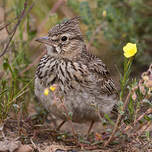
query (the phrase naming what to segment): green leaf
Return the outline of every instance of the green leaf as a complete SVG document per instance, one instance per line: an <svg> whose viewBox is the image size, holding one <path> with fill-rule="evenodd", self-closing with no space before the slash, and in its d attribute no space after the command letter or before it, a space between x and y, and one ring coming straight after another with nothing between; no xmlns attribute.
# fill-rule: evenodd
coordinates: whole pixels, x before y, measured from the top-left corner
<svg viewBox="0 0 152 152"><path fill-rule="evenodd" d="M104 114L104 116L110 123L110 124L114 126L115 124L110 118L108 114Z"/></svg>
<svg viewBox="0 0 152 152"><path fill-rule="evenodd" d="M3 69L6 71L9 67L8 59L6 59L8 58L4 59L3 64Z"/></svg>
<svg viewBox="0 0 152 152"><path fill-rule="evenodd" d="M80 9L82 20L84 23L84 24L89 25L94 25L92 14L91 9L88 2L86 1L84 1L80 3Z"/></svg>

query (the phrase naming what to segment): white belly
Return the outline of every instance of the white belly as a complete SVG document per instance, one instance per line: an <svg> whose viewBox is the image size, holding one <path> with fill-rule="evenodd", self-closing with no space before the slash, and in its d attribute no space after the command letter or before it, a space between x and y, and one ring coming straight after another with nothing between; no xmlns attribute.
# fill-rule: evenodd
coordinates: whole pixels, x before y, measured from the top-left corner
<svg viewBox="0 0 152 152"><path fill-rule="evenodd" d="M85 88L84 88L80 91L73 89L69 90L68 92L63 98L64 105L69 114L72 116L72 120L75 122L79 122L79 123L87 121L92 121L90 120L98 121L99 119L98 114L98 110L100 114L107 113L109 113L112 109L113 107L116 103L117 102L115 98L116 96L115 94L111 96L100 95L98 96L97 97L92 95L85 91ZM66 113L65 109L62 104L61 99L56 96L55 93L50 91L49 95L47 96L44 95L44 89L45 89L39 82L38 78L36 78L35 81L35 94L39 99L46 109L51 113L57 117L58 117L61 119L66 119Z"/></svg>

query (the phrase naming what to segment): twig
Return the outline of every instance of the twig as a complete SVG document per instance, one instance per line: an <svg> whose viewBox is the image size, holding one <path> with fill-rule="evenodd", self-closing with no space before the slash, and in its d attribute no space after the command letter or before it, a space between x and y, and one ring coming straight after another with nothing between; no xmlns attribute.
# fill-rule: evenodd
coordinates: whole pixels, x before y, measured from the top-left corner
<svg viewBox="0 0 152 152"><path fill-rule="evenodd" d="M7 1L3 0L3 4L4 14L4 25L6 25L6 11L5 13L6 6L6 2ZM6 26L3 27L5 28L8 35L10 35L8 28L8 25L11 25L9 24ZM11 23L12 23L12 22L11 21ZM2 27L2 29L3 29L3 28Z"/></svg>
<svg viewBox="0 0 152 152"><path fill-rule="evenodd" d="M145 115L152 113L152 108L149 108L146 112L141 115L135 122L136 123L142 119Z"/></svg>
<svg viewBox="0 0 152 152"><path fill-rule="evenodd" d="M137 139L140 135L141 137L141 134L145 131L150 127L151 127L152 122L150 121L149 121L144 125L143 125L141 129L137 131L136 129L136 132L130 135L130 137L132 137L136 136Z"/></svg>
<svg viewBox="0 0 152 152"><path fill-rule="evenodd" d="M20 76L24 76L22 75L32 67L38 63L41 58L46 52L45 49L31 64L20 73ZM50 13L48 14L55 13L56 12L58 8L62 5L65 0L58 0L50 11ZM44 20L43 21L42 25L41 23L38 30L42 28L43 24L44 26L49 17L48 17Z"/></svg>
<svg viewBox="0 0 152 152"><path fill-rule="evenodd" d="M62 5L60 8L60 10L66 18L71 18L75 16L74 12L66 5Z"/></svg>
<svg viewBox="0 0 152 152"><path fill-rule="evenodd" d="M45 25L49 18L49 15L50 15L56 12L59 7L66 1L64 0L58 0L54 5L48 14L50 14L43 20L38 29L38 31L40 31L44 25Z"/></svg>
<svg viewBox="0 0 152 152"><path fill-rule="evenodd" d="M152 113L152 108L150 108L140 116L134 123L134 125L140 121L145 115ZM130 128L132 128L131 124L130 126L128 126L122 131L123 133L127 132ZM122 127L121 126L121 128L122 128Z"/></svg>
<svg viewBox="0 0 152 152"><path fill-rule="evenodd" d="M19 18L17 23L16 24L13 29L12 35L10 37L8 42L6 46L0 55L1 58L6 52L10 44L10 43L14 36L16 32L17 28L22 20L26 10L27 6L27 0L26 0L24 4L24 8Z"/></svg>
<svg viewBox="0 0 152 152"><path fill-rule="evenodd" d="M20 16L17 22L12 31L12 35L10 36L5 48L4 49L0 55L1 58L6 52L15 34L18 27L25 16L27 15L34 5L34 3L32 3L32 4L27 11L26 13L27 3L28 0L25 0L24 5L23 11L22 11Z"/></svg>
<svg viewBox="0 0 152 152"><path fill-rule="evenodd" d="M13 22L9 22L7 23L5 25L5 23L2 25L0 25L0 32L2 30L11 24Z"/></svg>
<svg viewBox="0 0 152 152"><path fill-rule="evenodd" d="M104 147L105 147L110 143L114 136L118 128L121 121L122 115L123 114L119 114L115 125L111 135L108 140L109 141L105 142ZM122 111L125 111L127 105L131 94L131 92L128 93L130 94L128 94L124 103Z"/></svg>
<svg viewBox="0 0 152 152"><path fill-rule="evenodd" d="M64 0L58 0L55 4L53 8L51 9L50 14L55 13L60 6L66 1Z"/></svg>
<svg viewBox="0 0 152 152"><path fill-rule="evenodd" d="M67 117L71 125L72 131L74 136L76 137L76 135L72 121L68 113L68 111L65 105L64 106L64 102L61 98L60 100L61 102Z"/></svg>
<svg viewBox="0 0 152 152"><path fill-rule="evenodd" d="M76 135L72 121L70 116L69 115L67 107L65 105L62 97L57 97L56 93L57 92L53 92L54 100L53 100L55 105L55 103L56 103L59 98L60 103L61 102L60 106L61 104L63 108L67 118L71 125L73 136L76 137ZM56 91L58 90L58 86L56 86Z"/></svg>
<svg viewBox="0 0 152 152"><path fill-rule="evenodd" d="M30 138L30 140L35 150L38 150L38 152L41 152L40 148L38 147L40 146L38 146L34 143L32 138Z"/></svg>

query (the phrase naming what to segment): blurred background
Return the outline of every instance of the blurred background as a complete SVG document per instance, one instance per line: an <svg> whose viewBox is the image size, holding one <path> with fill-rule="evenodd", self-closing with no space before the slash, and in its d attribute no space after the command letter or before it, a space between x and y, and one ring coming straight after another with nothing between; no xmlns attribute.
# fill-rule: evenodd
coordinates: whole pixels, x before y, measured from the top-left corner
<svg viewBox="0 0 152 152"><path fill-rule="evenodd" d="M124 59L122 47L128 42L137 43L138 52L134 60L134 63L131 76L139 78L142 72L146 70L152 61L152 0L44 0L0 0L0 55L5 49L13 32L16 25L16 28L13 38L9 44L9 46L4 54L0 58L0 101L1 99L0 116L1 120L5 119L8 116L11 109L17 114L21 111L26 115L27 108L31 106L32 107L31 103L35 100L33 90L33 80L36 67L40 58L44 53L45 47L34 41L38 37L47 35L49 29L56 24L61 22L65 19L77 16L81 16L80 26L83 33L88 48L105 62L110 70L112 75L119 85L119 73L121 73L123 68L123 61ZM21 21L18 25L19 17ZM34 108L30 108L31 112Z"/></svg>

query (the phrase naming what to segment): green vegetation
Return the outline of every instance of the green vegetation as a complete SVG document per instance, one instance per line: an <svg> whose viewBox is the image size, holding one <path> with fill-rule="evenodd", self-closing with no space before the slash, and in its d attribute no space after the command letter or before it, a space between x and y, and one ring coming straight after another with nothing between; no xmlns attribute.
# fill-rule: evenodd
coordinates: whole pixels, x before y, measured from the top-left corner
<svg viewBox="0 0 152 152"><path fill-rule="evenodd" d="M78 15L82 16L82 21L87 27L86 33L88 40L90 40L95 30L101 25L100 31L96 35L94 39L93 44L99 51L103 51L99 48L103 45L101 40L104 38L107 42L109 47L108 50L111 51L115 51L118 56L118 63L122 62L122 57L120 60L121 49L124 44L128 42L136 43L140 49L135 61L136 62L136 66L140 64L139 69L149 64L152 60L151 51L152 19L151 15L152 4L150 0L135 0L131 1L123 0L124 1L118 0L112 0L106 1L108 0L82 1L78 1L68 0L68 4Z"/></svg>
<svg viewBox="0 0 152 152"><path fill-rule="evenodd" d="M27 6L25 7L25 0L2 0L0 3L0 14L6 14L0 18L0 54L5 48L14 31L15 24L17 28L13 37L5 54L0 57L0 121L1 125L9 118L14 117L12 118L18 119L19 114L23 119L29 115L28 110L30 104L34 104L35 109L39 111L38 115L43 113L39 108L35 102L33 84L35 70L37 63L37 58L43 51L40 45L33 40L40 35L45 35L52 26L66 18L74 16L81 16L81 20L80 25L85 37L88 48L94 50L94 53L101 57L106 63L112 66L116 64L118 70L114 73L115 77L120 80L120 100L118 104L120 120L115 126L117 131L117 136L118 142L124 134L129 138L133 138L135 133L140 132L136 135L141 139L146 138L149 143L151 139L149 130L143 129L151 125L152 119L152 106L151 99L152 93L151 78L148 77L147 73L141 74L147 70L152 60L152 2L151 0L82 0L67 0L66 3L60 5L59 8L52 13L50 11L57 1L55 0L36 0L27 0ZM126 59L123 55L123 46L129 42L137 44L138 52L134 58ZM18 20L23 12L24 8L26 9L23 17L21 17L21 23L17 25ZM11 23L7 27L7 23ZM152 71L152 66L150 70Z"/></svg>

